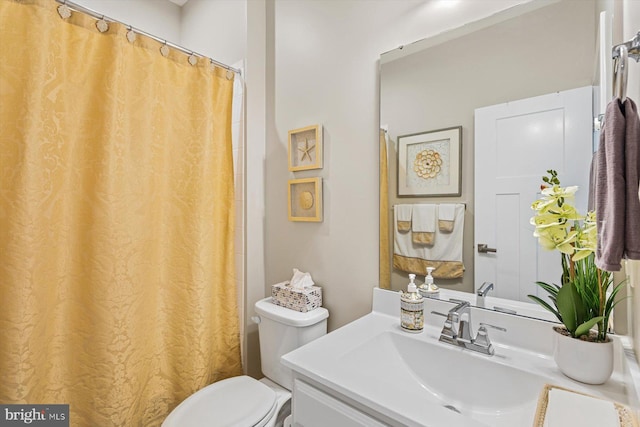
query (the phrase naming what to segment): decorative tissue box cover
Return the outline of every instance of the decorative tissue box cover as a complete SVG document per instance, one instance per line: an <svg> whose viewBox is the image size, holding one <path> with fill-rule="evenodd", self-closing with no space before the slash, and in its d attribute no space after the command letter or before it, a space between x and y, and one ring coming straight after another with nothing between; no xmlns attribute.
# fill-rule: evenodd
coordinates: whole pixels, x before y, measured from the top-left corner
<svg viewBox="0 0 640 427"><path fill-rule="evenodd" d="M322 289L318 286L313 286L302 289L296 289L291 287L287 281L279 284L272 285L272 302L277 305L301 312L307 312L322 306Z"/></svg>

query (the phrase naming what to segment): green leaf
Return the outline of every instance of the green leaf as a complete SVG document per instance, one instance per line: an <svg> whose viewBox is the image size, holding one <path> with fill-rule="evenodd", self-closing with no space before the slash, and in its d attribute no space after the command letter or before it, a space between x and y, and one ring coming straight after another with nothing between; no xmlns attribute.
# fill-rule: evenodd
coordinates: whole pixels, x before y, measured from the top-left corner
<svg viewBox="0 0 640 427"><path fill-rule="evenodd" d="M574 337L577 338L588 333L591 328L604 319L603 315L598 317L595 317L583 323L576 328Z"/></svg>
<svg viewBox="0 0 640 427"><path fill-rule="evenodd" d="M624 280L623 282L618 284L613 290L608 298L607 298L604 311L604 314L608 317L610 313L617 303L623 300L622 298L614 303L615 299L616 296L621 289L624 283Z"/></svg>
<svg viewBox="0 0 640 427"><path fill-rule="evenodd" d="M548 284L544 282L539 282L539 281L535 283L551 295L556 296L560 288L560 286L553 284Z"/></svg>
<svg viewBox="0 0 640 427"><path fill-rule="evenodd" d="M571 336L575 337L576 328L583 323L586 316L585 309L581 298L576 289L575 285L571 282L559 289L557 299L558 311L566 328L571 334Z"/></svg>
<svg viewBox="0 0 640 427"><path fill-rule="evenodd" d="M555 309L545 301L538 297L533 295L528 295L528 297L539 304L544 308L552 313L557 317L560 322L562 322L562 319L558 311Z"/></svg>

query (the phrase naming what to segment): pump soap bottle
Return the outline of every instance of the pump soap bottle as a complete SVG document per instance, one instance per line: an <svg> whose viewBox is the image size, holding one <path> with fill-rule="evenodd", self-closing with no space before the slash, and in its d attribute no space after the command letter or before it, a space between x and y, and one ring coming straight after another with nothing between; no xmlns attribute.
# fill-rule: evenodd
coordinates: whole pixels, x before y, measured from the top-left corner
<svg viewBox="0 0 640 427"><path fill-rule="evenodd" d="M406 293L401 291L401 326L403 330L414 333L422 332L424 325L424 298L417 292L417 288L414 282L415 278L415 274L409 274L410 282Z"/></svg>
<svg viewBox="0 0 640 427"><path fill-rule="evenodd" d="M434 284L434 279L431 273L436 268L432 267L427 267L427 275L425 278L425 283L418 288L419 293L424 297L433 298L439 299L439 287Z"/></svg>

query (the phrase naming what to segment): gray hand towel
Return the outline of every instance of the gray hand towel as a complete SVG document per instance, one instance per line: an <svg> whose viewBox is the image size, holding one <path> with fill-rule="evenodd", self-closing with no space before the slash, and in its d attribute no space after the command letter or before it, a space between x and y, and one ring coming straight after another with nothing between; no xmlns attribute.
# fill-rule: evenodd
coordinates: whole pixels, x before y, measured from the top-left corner
<svg viewBox="0 0 640 427"><path fill-rule="evenodd" d="M597 171L595 199L598 239L596 254L596 265L605 271L618 271L621 267L620 261L623 257L640 260L640 202L637 196L640 178L640 121L636 105L631 99L627 98L623 104L616 98L607 106L604 127L601 133L597 161Z"/></svg>

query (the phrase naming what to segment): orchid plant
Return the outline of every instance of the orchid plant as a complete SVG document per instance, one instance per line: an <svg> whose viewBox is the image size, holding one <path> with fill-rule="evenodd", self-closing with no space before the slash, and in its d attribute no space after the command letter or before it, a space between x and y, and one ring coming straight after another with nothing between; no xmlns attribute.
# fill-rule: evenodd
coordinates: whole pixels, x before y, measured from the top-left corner
<svg viewBox="0 0 640 427"><path fill-rule="evenodd" d="M561 254L562 272L561 285L535 282L548 293L553 305L534 295L527 296L554 314L565 327L572 337L577 338L587 334L597 324L597 341L606 341L609 318L615 305L619 302L614 300L622 285L618 285L607 295L612 279L611 273L599 269L595 264L595 253L597 237L595 211L589 211L584 217L579 213L573 204L575 192L579 189L575 186L561 187L556 170L547 170L548 176L543 177L542 196L532 204L532 209L536 212L530 221L535 227L534 236L538 238L539 244L547 250L558 250Z"/></svg>

